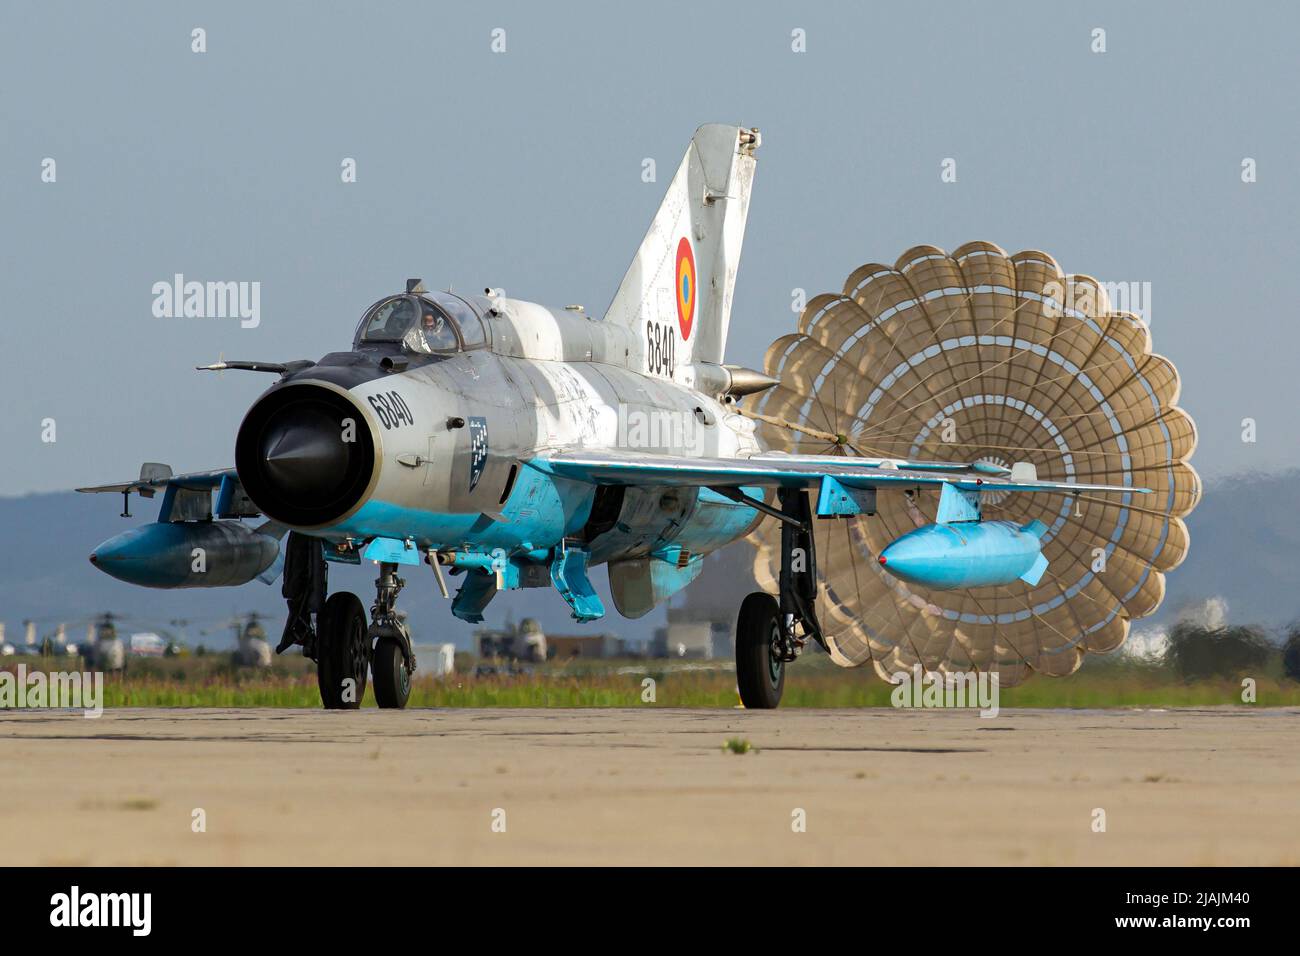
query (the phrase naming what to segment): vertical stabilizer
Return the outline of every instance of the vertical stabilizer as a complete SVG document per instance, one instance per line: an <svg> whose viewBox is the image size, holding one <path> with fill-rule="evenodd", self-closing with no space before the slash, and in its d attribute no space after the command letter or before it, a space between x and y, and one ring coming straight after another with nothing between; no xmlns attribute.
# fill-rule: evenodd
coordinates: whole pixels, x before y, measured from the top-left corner
<svg viewBox="0 0 1300 956"><path fill-rule="evenodd" d="M734 126L704 125L697 130L657 212L605 316L605 321L633 328L643 349L641 368L671 378L675 369L696 362L722 363L755 166L754 153L760 142L757 131Z"/></svg>

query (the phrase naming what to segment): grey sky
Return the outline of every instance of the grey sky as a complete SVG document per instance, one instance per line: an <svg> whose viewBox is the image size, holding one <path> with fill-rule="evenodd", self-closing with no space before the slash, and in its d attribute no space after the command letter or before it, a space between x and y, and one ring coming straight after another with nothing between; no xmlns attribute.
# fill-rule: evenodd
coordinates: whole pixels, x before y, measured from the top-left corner
<svg viewBox="0 0 1300 956"><path fill-rule="evenodd" d="M0 389L0 495L132 477L142 460L167 461L180 471L231 464L234 430L267 376L192 372L223 351L228 358L299 359L346 347L363 307L416 274L441 287L504 287L511 296L604 310L695 127L709 120L759 126L764 133L727 358L759 366L767 343L792 327L791 289L834 290L859 263L892 260L914 243L954 247L973 238L1050 251L1064 267L1109 281L1151 282L1154 345L1178 364L1201 438L1194 464L1207 476L1300 465L1294 362L1300 340L1290 294L1299 236L1297 7L1286 4L925 4L669 3L627 5L473 4L450 10L425 4L7 4L0 11ZM179 272L191 279L261 281L261 326L243 330L236 319L155 319L150 286ZM340 183L342 158L357 159L358 183ZM206 28L208 53L190 52L192 28ZM658 161L659 183L640 181L644 157ZM1240 181L1243 157L1258 161L1258 183ZM1241 420L1258 420L1258 443L1241 442ZM57 183L40 182L42 158L57 160ZM957 159L958 182L940 182L940 162ZM1107 53L1090 52L1092 28L1106 29ZM490 31L505 28L507 53L490 52ZM793 28L807 30L807 53L790 52ZM57 442L41 443L43 418L57 420Z"/></svg>

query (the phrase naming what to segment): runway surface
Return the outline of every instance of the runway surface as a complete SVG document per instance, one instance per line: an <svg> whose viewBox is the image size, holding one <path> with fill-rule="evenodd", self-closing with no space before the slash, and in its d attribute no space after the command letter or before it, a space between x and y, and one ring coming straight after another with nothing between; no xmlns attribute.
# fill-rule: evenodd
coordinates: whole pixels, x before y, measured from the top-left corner
<svg viewBox="0 0 1300 956"><path fill-rule="evenodd" d="M0 803L5 821L0 864L17 864L944 864L1300 864L1300 710L1092 711L1006 711L992 720L956 711L689 711L646 708L634 710L293 711L277 710L117 710L93 720L61 712L0 713ZM743 738L756 749L742 755L723 750L727 738ZM206 832L195 832L196 810L202 810ZM1093 832L1101 810L1106 832Z"/></svg>

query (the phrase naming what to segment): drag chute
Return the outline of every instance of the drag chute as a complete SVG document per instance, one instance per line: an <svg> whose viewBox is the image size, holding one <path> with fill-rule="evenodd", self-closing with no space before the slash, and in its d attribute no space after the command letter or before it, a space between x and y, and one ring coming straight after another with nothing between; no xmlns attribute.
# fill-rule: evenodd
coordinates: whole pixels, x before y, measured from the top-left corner
<svg viewBox="0 0 1300 956"><path fill-rule="evenodd" d="M987 464L991 471L1018 470L1041 480L1152 489L1152 494L990 492L981 497L982 518L1040 530L1047 569L1036 582L938 591L890 575L878 558L892 542L936 520L941 490L930 487L878 496L876 514L815 521L823 633L833 660L844 666L872 665L885 680L918 664L929 671L997 671L1002 684L1012 684L1035 672L1062 677L1078 669L1086 653L1107 653L1123 645L1132 620L1153 614L1165 595L1164 575L1184 560L1190 543L1183 519L1198 502L1201 482L1189 462L1197 441L1193 420L1178 405L1180 378L1171 361L1153 352L1149 326L1133 312L1113 310L1106 287L1088 276L1065 274L1050 255L1035 250L1009 255L994 244L974 241L949 254L930 245L911 248L893 265L868 264L851 273L841 293L817 295L803 309L796 332L776 340L767 351L765 372L779 381L749 412L768 448L798 454ZM780 525L769 520L756 533L756 576L762 589L777 591Z"/></svg>

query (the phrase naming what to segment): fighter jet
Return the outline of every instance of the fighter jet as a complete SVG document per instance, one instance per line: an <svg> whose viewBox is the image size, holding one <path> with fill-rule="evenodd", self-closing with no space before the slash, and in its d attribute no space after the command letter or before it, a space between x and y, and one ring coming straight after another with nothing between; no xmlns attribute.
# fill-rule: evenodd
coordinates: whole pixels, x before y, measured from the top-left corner
<svg viewBox="0 0 1300 956"><path fill-rule="evenodd" d="M477 623L501 590L552 587L579 622L595 621L607 613L589 578L593 568L605 564L614 606L626 618L639 618L697 578L704 556L752 532L767 517L782 523L779 594L752 593L740 607L736 646L739 692L746 708L774 708L781 698L786 668L811 641L822 642L812 520L874 514L876 495L941 488L938 520L899 539L878 558L889 572L936 589L1036 582L1045 570L1039 527L981 520L981 497L988 493L1143 493L1138 487L1038 481L1033 466L792 455L765 451L741 403L778 383L758 371L726 363L724 354L760 136L756 129L708 124L697 130L609 308L599 317L579 307L553 308L496 294L466 295L429 291L419 279L372 305L361 317L350 349L307 362L224 361L205 368L252 370L278 376L246 413L235 440L233 468L177 475L167 465L145 464L137 480L78 490L163 497L157 521L99 544L89 560L110 575L138 585L166 588L240 585L258 577L269 584L281 573L289 611L279 651L297 645L315 662L325 708L359 707L369 672L379 707L404 707L416 665L408 629L396 610L403 569L429 565L431 584L450 597L443 573L460 579L450 613ZM377 562L376 594L370 612L352 592L328 593L328 563Z"/></svg>

